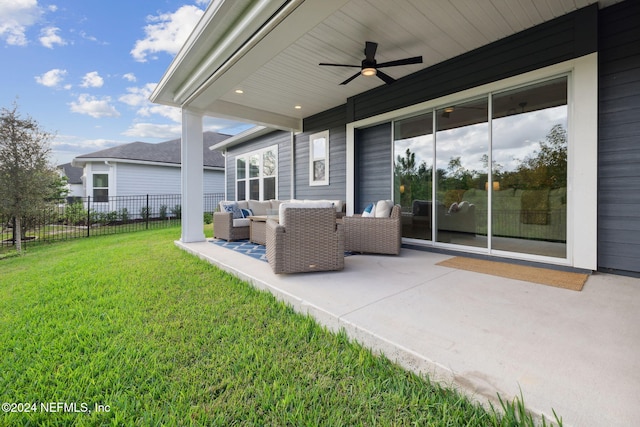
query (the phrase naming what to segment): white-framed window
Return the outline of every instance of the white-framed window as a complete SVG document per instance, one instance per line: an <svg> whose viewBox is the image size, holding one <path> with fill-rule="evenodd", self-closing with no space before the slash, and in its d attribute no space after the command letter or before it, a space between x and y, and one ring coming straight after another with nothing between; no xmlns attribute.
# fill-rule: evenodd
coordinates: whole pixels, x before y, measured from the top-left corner
<svg viewBox="0 0 640 427"><path fill-rule="evenodd" d="M277 199L277 170L278 148L277 144L273 146L243 154L236 157L236 200L262 200Z"/></svg>
<svg viewBox="0 0 640 427"><path fill-rule="evenodd" d="M93 188L93 202L109 202L109 175L106 173L94 173L92 178Z"/></svg>
<svg viewBox="0 0 640 427"><path fill-rule="evenodd" d="M309 185L314 186L329 185L329 131L325 130L311 135L309 141Z"/></svg>

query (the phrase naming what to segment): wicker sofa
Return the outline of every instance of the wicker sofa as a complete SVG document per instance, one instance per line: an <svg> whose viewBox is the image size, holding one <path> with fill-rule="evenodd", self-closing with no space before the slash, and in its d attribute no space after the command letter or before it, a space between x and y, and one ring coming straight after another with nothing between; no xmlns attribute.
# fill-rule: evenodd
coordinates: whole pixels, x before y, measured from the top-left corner
<svg viewBox="0 0 640 427"><path fill-rule="evenodd" d="M266 226L266 251L268 262L275 274L339 270L344 269L344 233L341 225L336 223L336 210L332 207L305 207L292 205L287 207L283 203L279 223L272 219L268 220Z"/></svg>
<svg viewBox="0 0 640 427"><path fill-rule="evenodd" d="M401 247L401 209L400 205L394 205L392 209L389 217L364 217L361 215L347 216L343 218L345 237L345 250L355 252L399 255Z"/></svg>
<svg viewBox="0 0 640 427"><path fill-rule="evenodd" d="M219 211L213 213L214 233L214 238L230 241L246 239L250 238L250 220L239 212L243 210L250 212L251 215L262 216L277 216L279 212L279 206L285 202L317 202L320 200L269 200L265 201L251 200L243 201L221 201L219 205ZM334 206L338 217L344 216L345 204L339 200L321 200L327 202ZM224 206L235 204L239 211L236 213L226 211Z"/></svg>

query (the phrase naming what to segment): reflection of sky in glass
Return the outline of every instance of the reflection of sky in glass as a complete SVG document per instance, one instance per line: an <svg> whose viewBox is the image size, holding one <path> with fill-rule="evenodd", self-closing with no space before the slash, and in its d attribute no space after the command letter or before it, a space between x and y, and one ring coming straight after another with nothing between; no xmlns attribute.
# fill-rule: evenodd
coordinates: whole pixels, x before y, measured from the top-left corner
<svg viewBox="0 0 640 427"><path fill-rule="evenodd" d="M514 171L523 159L540 149L539 141L545 141L546 137L554 125L561 124L566 131L567 128L567 105L551 108L492 120L493 130L493 163L502 166L502 172Z"/></svg>
<svg viewBox="0 0 640 427"><path fill-rule="evenodd" d="M493 156L494 165L499 165L502 172L514 171L523 159L540 149L540 142L545 140L552 127L560 123L567 130L567 105L508 116L492 120ZM486 172L481 156L488 155L488 123L479 124L437 132L437 168L446 170L451 159L459 156L463 167L467 169ZM407 147L415 156L415 164L417 169L424 161L429 168L432 164L433 148L433 135L424 135L395 141L394 162L397 162L397 156L405 157Z"/></svg>
<svg viewBox="0 0 640 427"><path fill-rule="evenodd" d="M325 157L325 138L319 138L314 140L313 141L313 158L316 159L321 159Z"/></svg>
<svg viewBox="0 0 640 427"><path fill-rule="evenodd" d="M488 123L480 123L473 125L438 132L436 137L437 157L436 165L438 169L446 170L451 159L460 157L462 167L468 170L484 171L485 168L482 161L482 156L488 154Z"/></svg>

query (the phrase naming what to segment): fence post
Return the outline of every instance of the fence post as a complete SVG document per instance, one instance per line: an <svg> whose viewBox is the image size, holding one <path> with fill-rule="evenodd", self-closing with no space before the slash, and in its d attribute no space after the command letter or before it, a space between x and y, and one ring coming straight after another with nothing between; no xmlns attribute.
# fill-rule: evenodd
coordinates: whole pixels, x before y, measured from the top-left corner
<svg viewBox="0 0 640 427"><path fill-rule="evenodd" d="M87 237L90 237L91 217L90 212L91 196L87 196Z"/></svg>
<svg viewBox="0 0 640 427"><path fill-rule="evenodd" d="M16 242L16 220L15 216L13 216L12 221L12 243L15 248Z"/></svg>
<svg viewBox="0 0 640 427"><path fill-rule="evenodd" d="M145 213L146 219L145 217L146 226L147 231L149 227L150 212L149 205L149 194L147 194L146 197L146 209Z"/></svg>

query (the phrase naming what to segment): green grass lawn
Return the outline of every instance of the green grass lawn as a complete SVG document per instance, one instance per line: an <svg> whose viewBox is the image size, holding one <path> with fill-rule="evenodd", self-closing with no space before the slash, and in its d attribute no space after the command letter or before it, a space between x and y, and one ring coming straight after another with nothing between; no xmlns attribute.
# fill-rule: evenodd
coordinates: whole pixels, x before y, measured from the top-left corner
<svg viewBox="0 0 640 427"><path fill-rule="evenodd" d="M355 425L504 426L531 424L531 420L518 423L524 409L518 402L505 404L508 413L503 418L468 401L455 392L433 384L350 341L344 334L334 334L267 294L174 247L173 240L179 237L179 228L173 228L76 240L30 248L24 255L0 259L0 402L16 403L12 409L25 409L17 404L31 403L31 413L0 413L0 425L270 425L274 426Z"/></svg>

